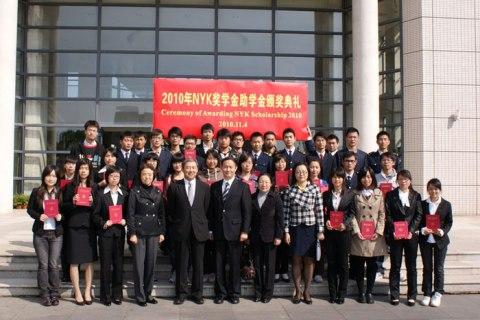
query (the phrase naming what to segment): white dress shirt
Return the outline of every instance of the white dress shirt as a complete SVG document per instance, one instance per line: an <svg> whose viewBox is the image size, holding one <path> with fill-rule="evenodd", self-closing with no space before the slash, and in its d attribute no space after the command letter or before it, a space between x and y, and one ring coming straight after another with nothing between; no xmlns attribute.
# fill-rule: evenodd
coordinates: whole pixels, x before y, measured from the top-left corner
<svg viewBox="0 0 480 320"><path fill-rule="evenodd" d="M109 191L111 194L111 196L113 205L116 205L118 201L118 194L124 195L123 194L120 188L117 188L116 191L111 190L108 185L104 190L104 194L108 193Z"/></svg>
<svg viewBox="0 0 480 320"><path fill-rule="evenodd" d="M403 206L410 207L409 198L408 200L409 195L409 191L408 190L406 191L405 192L399 189L398 188L399 193L399 197Z"/></svg>

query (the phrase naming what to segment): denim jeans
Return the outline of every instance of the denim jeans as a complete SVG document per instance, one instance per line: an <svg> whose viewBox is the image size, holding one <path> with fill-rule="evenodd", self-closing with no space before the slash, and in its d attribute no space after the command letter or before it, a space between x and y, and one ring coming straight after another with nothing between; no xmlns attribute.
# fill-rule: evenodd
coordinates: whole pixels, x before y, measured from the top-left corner
<svg viewBox="0 0 480 320"><path fill-rule="evenodd" d="M59 289L60 283L59 266L60 254L63 240L63 236L56 237L54 231L46 231L44 235L41 236L34 234L33 242L38 261L37 281L41 297L59 297Z"/></svg>

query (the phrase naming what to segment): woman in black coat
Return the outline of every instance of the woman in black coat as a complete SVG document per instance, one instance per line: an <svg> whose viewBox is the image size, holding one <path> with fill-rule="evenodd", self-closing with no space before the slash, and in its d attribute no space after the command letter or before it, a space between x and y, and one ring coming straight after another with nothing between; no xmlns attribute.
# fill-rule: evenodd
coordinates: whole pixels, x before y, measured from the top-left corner
<svg viewBox="0 0 480 320"><path fill-rule="evenodd" d="M121 171L118 167L108 166L105 172L105 180L108 183L104 189L99 190L96 206L93 217L93 221L97 229L99 237L100 263L100 299L104 305L110 306L112 299L114 303L118 305L122 303L123 263L124 250L128 192L120 186L121 175ZM117 210L118 216L112 216L114 210Z"/></svg>
<svg viewBox="0 0 480 320"><path fill-rule="evenodd" d="M402 262L402 255L405 254L405 263L407 271L407 305L414 306L416 302L417 290L417 275L416 264L418 245L418 232L423 213L420 194L412 188L412 180L411 173L407 170L402 170L397 173L397 179L398 187L387 193L385 204L386 221L385 234L387 243L390 247L390 254L391 268L389 276L390 293L391 305L399 305L400 283L400 270ZM408 229L406 238L402 238L395 232L395 222L406 222Z"/></svg>
<svg viewBox="0 0 480 320"><path fill-rule="evenodd" d="M96 185L93 184L93 171L91 163L88 159L83 158L77 161L75 172L74 180L65 188L63 196L62 211L66 218L67 236L67 245L66 247L67 261L70 265L70 275L74 291L75 301L76 305L92 304L91 290L93 275L93 263L98 259L97 252L97 245L95 229L91 222L93 211L95 207L94 203L96 191ZM79 265L85 265L85 288L83 298L79 286ZM85 205L76 202L80 200L79 187L86 188L90 188L90 193Z"/></svg>
<svg viewBox="0 0 480 320"><path fill-rule="evenodd" d="M444 292L444 263L447 251L447 247L450 242L448 234L453 224L452 211L451 203L441 197L442 186L440 181L434 177L427 184L427 191L429 196L426 200L422 201L423 215L420 226L419 242L423 265L423 271L422 290L425 296L420 303L425 306L439 307L441 303L441 299ZM427 216L433 216L437 215L438 228L434 229L431 224L427 225ZM433 292L432 289L432 270L434 275Z"/></svg>
<svg viewBox="0 0 480 320"><path fill-rule="evenodd" d="M276 248L280 245L283 234L283 204L279 194L271 190L272 186L272 182L270 176L265 173L258 178L258 191L253 195L252 204L252 217L250 237L250 243L253 248L254 256L255 278L254 277L255 295L254 301L257 302L261 300L263 303L267 303L272 299L274 286Z"/></svg>
<svg viewBox="0 0 480 320"><path fill-rule="evenodd" d="M345 179L346 175L343 168L338 168L330 175L330 183L329 190L323 194L324 218L326 222L325 240L326 242L326 252L328 267L329 303L343 304L345 300L345 296L347 292L349 266L348 265L348 259L350 239L350 231L346 229L350 224L353 217L352 213L354 197L354 193L345 186ZM336 224L332 226L331 215L332 212L337 212L338 216L343 216L343 220L337 228Z"/></svg>
<svg viewBox="0 0 480 320"><path fill-rule="evenodd" d="M62 215L58 212L55 216L45 214L45 200L57 199L60 204L62 198L59 183L59 171L57 167L50 165L45 167L42 173L42 182L40 187L32 189L27 209L27 213L35 220L32 229L34 235L33 242L38 261L37 281L40 290L41 302L43 306L55 306L59 304L59 289L60 283L59 268L58 268L63 239Z"/></svg>
<svg viewBox="0 0 480 320"><path fill-rule="evenodd" d="M163 242L165 231L165 211L163 201L162 192L157 188L153 187L155 168L148 164L143 164L139 169L140 184L131 189L128 202L128 229L129 239L133 246L134 262L134 277L135 297L138 305L145 307L147 303L156 304L157 302L151 295L153 287L154 273L158 248L158 243Z"/></svg>

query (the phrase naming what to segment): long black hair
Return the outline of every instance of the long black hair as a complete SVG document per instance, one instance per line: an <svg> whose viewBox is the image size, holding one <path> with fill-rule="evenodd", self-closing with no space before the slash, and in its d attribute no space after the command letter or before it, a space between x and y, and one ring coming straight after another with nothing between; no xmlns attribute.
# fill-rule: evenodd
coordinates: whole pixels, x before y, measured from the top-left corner
<svg viewBox="0 0 480 320"><path fill-rule="evenodd" d="M87 165L89 169L89 174L86 180L86 183L87 187L91 187L93 184L93 169L91 161L85 158L82 158L77 161L75 170L75 174L72 182L74 186L78 186L80 183L79 171L82 165Z"/></svg>

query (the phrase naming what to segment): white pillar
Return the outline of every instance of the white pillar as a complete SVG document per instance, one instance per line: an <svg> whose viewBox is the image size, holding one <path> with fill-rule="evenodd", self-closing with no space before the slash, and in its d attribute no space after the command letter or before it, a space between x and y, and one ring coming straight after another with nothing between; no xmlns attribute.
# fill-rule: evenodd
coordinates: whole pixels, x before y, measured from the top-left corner
<svg viewBox="0 0 480 320"><path fill-rule="evenodd" d="M3 180L0 184L0 213L10 212L12 208L13 187L14 145L15 94L16 74L16 56L17 34L17 16L18 0L0 0L0 65L0 86L1 90L0 99L1 112L0 123L0 127L2 130L2 148L5 150L0 167L0 176Z"/></svg>
<svg viewBox="0 0 480 320"><path fill-rule="evenodd" d="M376 135L379 130L379 83L378 48L378 0L356 0L352 2L352 21L353 79L353 126L357 128L360 132L360 148L366 152L377 150L376 139Z"/></svg>

